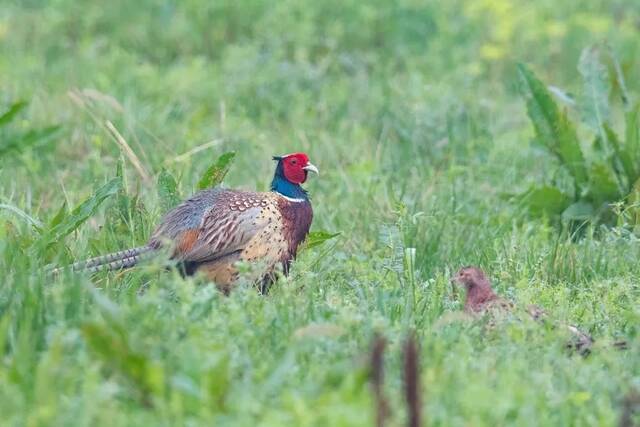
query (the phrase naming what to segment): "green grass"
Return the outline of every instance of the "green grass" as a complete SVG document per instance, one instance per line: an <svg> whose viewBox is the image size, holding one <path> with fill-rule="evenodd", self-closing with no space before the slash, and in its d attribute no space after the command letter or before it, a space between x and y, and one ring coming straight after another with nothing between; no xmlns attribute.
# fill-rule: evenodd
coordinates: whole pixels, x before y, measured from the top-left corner
<svg viewBox="0 0 640 427"><path fill-rule="evenodd" d="M0 151L0 396L0 426L244 425L249 426L373 426L374 408L366 365L373 335L386 336L385 391L393 409L389 425L405 424L400 351L408 332L415 329L421 349L420 369L425 423L444 426L617 425L627 392L640 388L640 241L622 215L614 228L587 228L579 240L547 222L527 217L525 208L513 197L559 173L559 166L532 141L534 133L518 91L517 62L527 63L543 81L573 93L582 87L576 66L583 47L606 40L618 56L631 94L640 95L639 5L632 0L526 1L522 0L438 1L217 1L4 1L0 10L0 113L22 99L29 105L0 130L0 145L17 141L30 131L60 125L54 136ZM315 210L313 229L341 233L339 237L303 252L288 278L281 280L265 298L246 284L224 298L212 285L148 267L117 274L46 276L41 268L142 244L174 197L165 191L171 174L181 199L193 193L203 175L221 153L234 150L237 156L225 180L226 186L266 190L272 175L272 155L306 150L322 174L308 183ZM461 307L461 296L447 280L455 269L466 264L479 264L491 274L500 293L522 304L539 303L557 320L577 323L600 342L588 359L566 353L564 332L522 321L485 328L482 322L442 321ZM124 184L74 231L73 214L56 228L56 213L70 211L117 175ZM135 152L150 179L145 181L104 125L109 119ZM630 341L630 350L618 353L605 344L620 337ZM205 150L193 155L182 155L212 141ZM43 223L41 233L31 223Z"/></svg>

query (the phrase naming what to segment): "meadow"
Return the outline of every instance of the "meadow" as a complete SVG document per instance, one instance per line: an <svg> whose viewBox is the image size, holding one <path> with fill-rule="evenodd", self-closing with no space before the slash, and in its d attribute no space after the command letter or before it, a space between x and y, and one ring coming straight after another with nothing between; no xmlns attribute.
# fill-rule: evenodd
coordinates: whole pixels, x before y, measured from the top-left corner
<svg viewBox="0 0 640 427"><path fill-rule="evenodd" d="M542 196L536 210L521 196L537 186L567 181L567 167L542 144L528 113L520 63L553 89L555 101L573 123L583 123L582 111L571 106L585 94L583 51L593 48L601 52L606 76L587 88L607 86L609 123L617 134L633 138L629 123L640 94L640 3L633 0L526 1L522 0L383 1L143 0L138 1L4 0L0 1L0 426L374 426L376 412L368 362L374 336L386 338L383 391L389 402L388 426L406 425L401 353L406 337L414 332L420 349L419 372L424 426L614 426L633 416L633 393L640 393L640 213L640 181L625 198L608 200L606 221L577 204L563 217L546 209L552 201ZM153 264L115 273L48 275L44 268L143 244L164 212L195 191L204 173L225 152L237 153L223 182L228 187L267 191L274 170L271 156L304 150L321 172L307 182L314 209L313 231L339 235L302 250L291 271L263 297L247 282L226 297L201 278L186 278ZM462 309L463 293L449 282L459 266L480 265L490 274L499 293L520 305L539 304L557 321L578 324L597 340L588 358L566 351L566 332L521 318L491 326L454 315ZM586 125L576 125L580 143L594 165L605 157ZM607 343L627 339L629 348L618 352Z"/></svg>

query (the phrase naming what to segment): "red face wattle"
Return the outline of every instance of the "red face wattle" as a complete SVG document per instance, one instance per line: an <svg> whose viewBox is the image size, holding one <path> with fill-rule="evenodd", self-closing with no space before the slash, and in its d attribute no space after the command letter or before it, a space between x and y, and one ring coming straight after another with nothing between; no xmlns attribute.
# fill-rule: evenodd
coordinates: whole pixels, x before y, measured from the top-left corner
<svg viewBox="0 0 640 427"><path fill-rule="evenodd" d="M305 182L307 178L308 171L318 172L317 168L309 162L309 159L307 155L303 153L294 153L282 157L281 161L282 161L284 175L287 180L295 184L301 184Z"/></svg>

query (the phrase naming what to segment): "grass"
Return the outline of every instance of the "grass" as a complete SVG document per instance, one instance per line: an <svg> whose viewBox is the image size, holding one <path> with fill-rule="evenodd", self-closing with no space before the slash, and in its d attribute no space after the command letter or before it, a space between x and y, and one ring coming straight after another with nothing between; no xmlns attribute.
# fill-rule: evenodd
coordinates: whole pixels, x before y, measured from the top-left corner
<svg viewBox="0 0 640 427"><path fill-rule="evenodd" d="M384 391L391 409L389 425L404 425L407 418L402 396L402 349L406 335L415 330L420 349L423 418L426 425L617 425L630 392L639 389L640 243L622 216L614 228L588 227L579 241L543 220L531 219L513 197L558 172L558 167L532 140L534 134L517 91L516 62L526 62L542 80L572 93L581 85L576 65L584 47L606 40L618 56L631 94L639 95L640 7L631 0L582 0L574 2L503 0L435 2L285 1L141 1L8 1L0 9L0 112L23 100L29 103L0 133L0 145L37 129L57 129L51 137L0 152L0 352L0 424L10 426L151 425L372 426L376 415L368 372L369 351L376 333L387 338ZM237 155L224 183L231 187L266 190L272 175L272 155L305 150L322 173L307 184L314 201L314 230L341 232L340 236L303 252L291 271L265 298L246 284L225 298L211 285L148 267L114 274L46 276L41 268L142 244L173 199L189 196L221 153L234 150ZM442 321L461 308L461 294L448 283L452 271L465 264L478 264L490 272L500 293L522 304L539 303L557 319L579 324L599 341L591 356L583 359L566 353L563 332L522 321L487 329L481 322ZM119 175L121 184L74 229L71 210ZM627 352L614 351L605 344L620 337L631 342ZM106 125L109 120L134 154L133 159ZM174 176L177 193L165 193Z"/></svg>

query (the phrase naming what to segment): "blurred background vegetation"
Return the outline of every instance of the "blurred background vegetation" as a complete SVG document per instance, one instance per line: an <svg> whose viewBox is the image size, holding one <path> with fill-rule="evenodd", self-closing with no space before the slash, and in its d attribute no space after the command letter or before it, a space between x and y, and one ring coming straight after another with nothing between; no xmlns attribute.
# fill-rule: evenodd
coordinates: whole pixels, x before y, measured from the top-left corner
<svg viewBox="0 0 640 427"><path fill-rule="evenodd" d="M555 307L559 317L580 323L597 336L637 338L640 265L635 219L613 208L604 229L597 222L581 226L580 240L554 222L555 212L527 207L518 196L547 183L561 187L567 169L536 138L527 111L517 64L525 63L545 85L555 86L560 110L585 87L577 67L584 49L594 45L615 57L634 106L640 91L640 2L628 0L527 1L523 0L381 1L141 1L3 0L0 6L0 116L0 270L7 272L0 287L0 410L7 425L199 425L372 425L372 403L361 361L374 331L388 335L393 356L408 329L417 328L423 351L422 367L426 417L432 425L614 425L626 391L640 385L638 357L602 352L582 361L564 355L557 331L535 330L526 324L510 325L504 335L469 325L435 328L438 318L461 303L446 279L454 268L471 263L483 265L498 278L500 291L518 300ZM342 233L338 239L304 252L293 274L266 299L245 288L223 299L211 288L167 274L136 273L100 276L97 281L70 275L51 285L39 267L142 244L166 207L193 192L203 173L222 152L238 152L225 185L250 189L267 190L272 172L271 155L305 150L322 174L308 183L315 209L314 229ZM104 209L86 209L85 224L60 230L61 218L117 175L124 179L122 187L103 187ZM403 423L399 358L390 356L388 393L392 398L392 422ZM611 126L625 136L617 70L610 67ZM142 172L123 154L106 122L110 122L140 159ZM593 135L578 126L580 143L591 144ZM330 328L310 333L306 326L319 324ZM162 192L176 179L176 194ZM580 114L569 109L570 119L577 122Z"/></svg>

